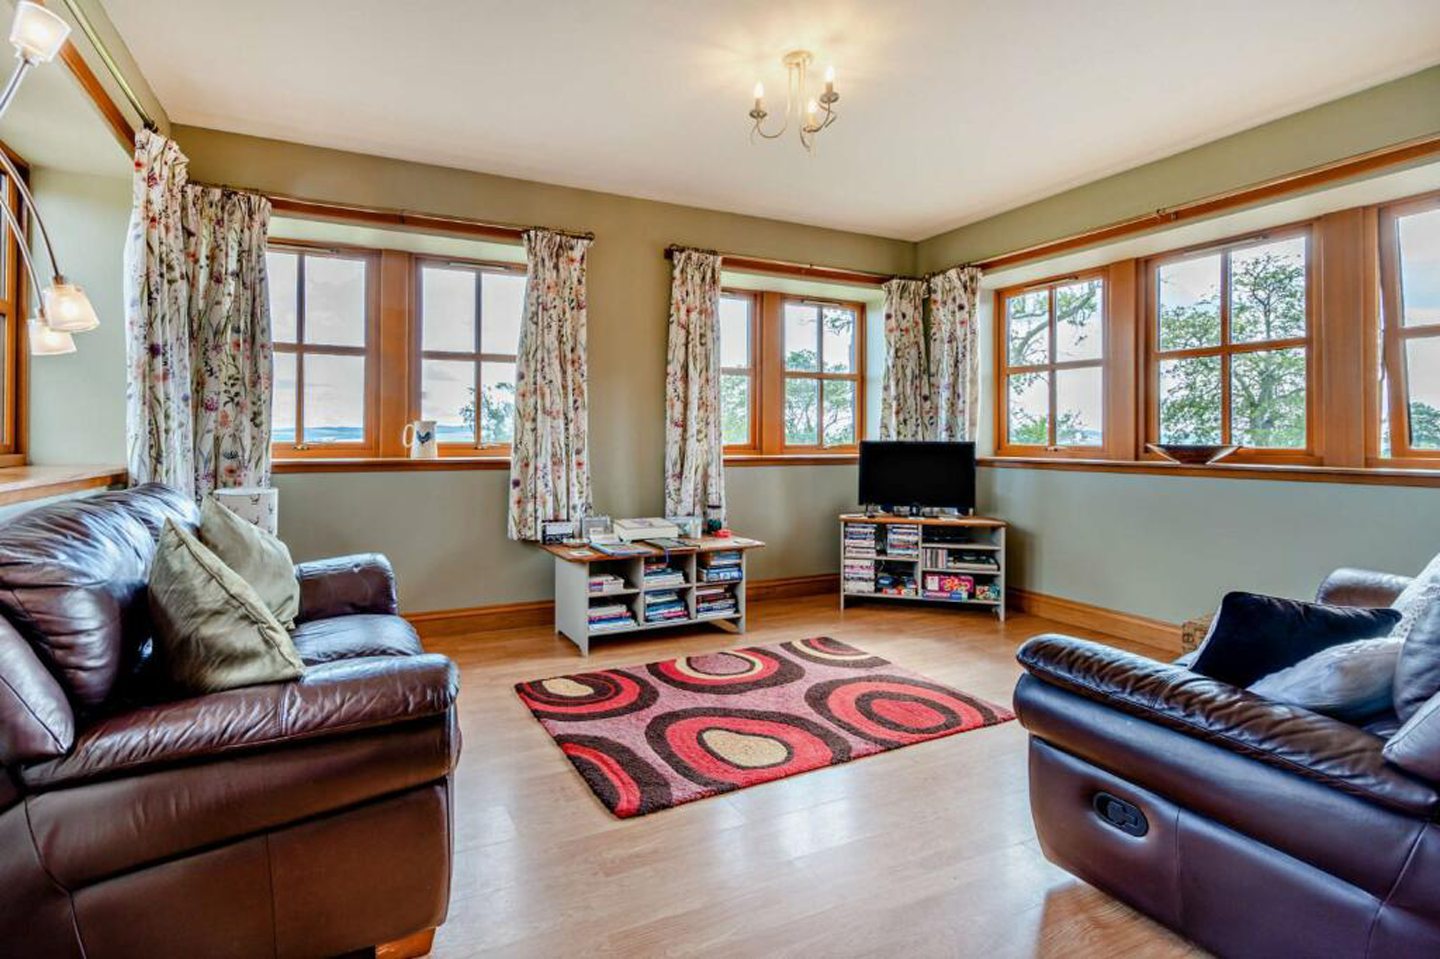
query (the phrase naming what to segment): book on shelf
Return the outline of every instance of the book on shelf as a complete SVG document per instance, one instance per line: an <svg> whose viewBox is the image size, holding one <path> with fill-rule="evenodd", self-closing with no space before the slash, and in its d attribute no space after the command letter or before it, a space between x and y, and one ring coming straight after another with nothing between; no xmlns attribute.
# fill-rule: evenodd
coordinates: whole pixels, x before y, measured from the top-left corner
<svg viewBox="0 0 1440 959"><path fill-rule="evenodd" d="M738 550L724 550L700 554L698 561L699 565L710 568L739 567L742 563L742 553Z"/></svg>
<svg viewBox="0 0 1440 959"><path fill-rule="evenodd" d="M891 524L886 527L886 553L890 556L900 558L911 558L918 559L920 555L921 529L920 525L900 524Z"/></svg>
<svg viewBox="0 0 1440 959"><path fill-rule="evenodd" d="M676 525L663 517L617 518L613 523L613 532L623 541L629 542L659 538L679 539L680 531Z"/></svg>
<svg viewBox="0 0 1440 959"><path fill-rule="evenodd" d="M589 591L591 594L613 592L625 589L625 581L621 576L610 573L592 574L587 582Z"/></svg>
<svg viewBox="0 0 1440 959"><path fill-rule="evenodd" d="M638 624L632 614L627 616L605 621L592 621L589 625L590 632L600 632L614 630L635 628Z"/></svg>
<svg viewBox="0 0 1440 959"><path fill-rule="evenodd" d="M709 583L740 582L743 578L743 572L740 567L702 567L696 570L701 582Z"/></svg>
<svg viewBox="0 0 1440 959"><path fill-rule="evenodd" d="M632 543L608 543L592 542L590 548L607 556L618 557L638 556L649 555L651 551L650 547Z"/></svg>

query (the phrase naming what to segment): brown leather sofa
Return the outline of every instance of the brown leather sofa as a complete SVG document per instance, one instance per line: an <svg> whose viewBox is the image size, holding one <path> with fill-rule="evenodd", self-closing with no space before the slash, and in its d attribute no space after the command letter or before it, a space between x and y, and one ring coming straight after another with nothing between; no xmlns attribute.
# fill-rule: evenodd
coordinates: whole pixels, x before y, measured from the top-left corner
<svg viewBox="0 0 1440 959"><path fill-rule="evenodd" d="M1061 636L1040 636L1023 645L1017 657L1027 671L1015 690L1017 713L1030 734L1030 793L1033 817L1043 850L1050 860L1221 956L1440 957L1440 788L1385 762L1380 751L1396 725L1392 718L1362 728L1262 698L1184 669L1094 643ZM1385 574L1340 569L1320 587L1318 601L1340 605L1388 605L1409 580Z"/></svg>
<svg viewBox="0 0 1440 959"><path fill-rule="evenodd" d="M447 911L451 867L451 777L458 755L456 667L445 657L424 653L415 632L397 615L393 576L387 560L375 554L299 565L303 605L294 641L308 668L300 680L177 699L166 695L151 657L145 577L164 520L196 524L194 503L166 487L148 486L35 508L0 529L0 954L30 957L184 957L329 956L364 950L438 926Z"/></svg>

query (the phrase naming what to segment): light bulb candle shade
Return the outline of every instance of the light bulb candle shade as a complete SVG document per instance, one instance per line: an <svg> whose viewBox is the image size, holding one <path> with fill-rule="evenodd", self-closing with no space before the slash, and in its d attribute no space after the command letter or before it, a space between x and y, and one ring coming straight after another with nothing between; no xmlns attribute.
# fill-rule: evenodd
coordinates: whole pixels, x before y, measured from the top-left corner
<svg viewBox="0 0 1440 959"><path fill-rule="evenodd" d="M34 356L62 355L76 352L76 347L70 333L52 329L42 316L28 320L28 336L29 352Z"/></svg>
<svg viewBox="0 0 1440 959"><path fill-rule="evenodd" d="M62 276L57 276L51 286L45 289L43 296L44 312L48 320L50 328L58 332L69 333L87 332L99 326L99 320L95 310L82 288L69 282Z"/></svg>
<svg viewBox="0 0 1440 959"><path fill-rule="evenodd" d="M751 137L758 136L765 139L778 139L788 130L793 118L802 144L807 151L813 151L817 135L832 124L837 117L833 107L840 95L835 92L835 71L833 66L826 68L823 91L814 96L808 89L808 70L815 57L809 51L797 50L786 54L781 61L787 72L787 92L784 121L779 130L767 133L762 124L769 115L764 105L764 88L761 82L755 83L753 108L748 113L753 122Z"/></svg>
<svg viewBox="0 0 1440 959"><path fill-rule="evenodd" d="M24 0L17 4L9 38L19 57L28 64L50 62L58 54L71 31L70 25L60 16L40 5L29 0Z"/></svg>

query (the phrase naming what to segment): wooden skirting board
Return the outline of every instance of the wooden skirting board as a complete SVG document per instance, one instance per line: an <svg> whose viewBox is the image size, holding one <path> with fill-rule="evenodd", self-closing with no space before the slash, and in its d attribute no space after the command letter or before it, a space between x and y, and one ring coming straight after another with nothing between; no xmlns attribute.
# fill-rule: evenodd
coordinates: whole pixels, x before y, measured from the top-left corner
<svg viewBox="0 0 1440 959"><path fill-rule="evenodd" d="M1065 624L1105 633L1179 654L1181 627L1176 624L1131 613L1127 613L1074 600L1012 587L1008 592L1010 605L1017 610Z"/></svg>
<svg viewBox="0 0 1440 959"><path fill-rule="evenodd" d="M1012 587L1007 591L1012 608L1061 623L1112 635L1178 654L1180 650L1180 625L1064 598ZM542 626L554 621L553 602L542 600L405 614L422 638L456 637L483 631ZM837 593L840 576L832 573L754 581L749 587L748 597L752 602Z"/></svg>

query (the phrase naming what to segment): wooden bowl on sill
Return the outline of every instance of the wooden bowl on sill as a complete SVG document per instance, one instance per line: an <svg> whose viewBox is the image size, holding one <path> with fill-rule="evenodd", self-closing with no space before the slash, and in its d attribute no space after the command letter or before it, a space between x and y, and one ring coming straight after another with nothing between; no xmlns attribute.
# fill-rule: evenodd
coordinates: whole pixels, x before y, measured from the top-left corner
<svg viewBox="0 0 1440 959"><path fill-rule="evenodd" d="M1217 462L1234 452L1239 446L1228 444L1169 444L1147 443L1147 448L1162 455L1171 461L1184 465L1205 465Z"/></svg>

